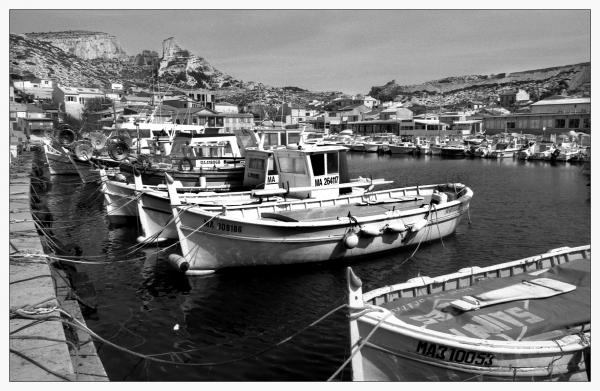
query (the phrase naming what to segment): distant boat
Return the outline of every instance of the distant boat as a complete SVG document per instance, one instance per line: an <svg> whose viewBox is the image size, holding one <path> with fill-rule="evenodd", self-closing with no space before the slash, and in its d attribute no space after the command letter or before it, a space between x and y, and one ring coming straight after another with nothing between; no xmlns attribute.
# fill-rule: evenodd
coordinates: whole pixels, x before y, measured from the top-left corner
<svg viewBox="0 0 600 391"><path fill-rule="evenodd" d="M511 141L500 141L493 145L492 146L490 151L487 157L496 159L501 158L513 158L519 151L521 147L517 144L517 140L515 139Z"/></svg>
<svg viewBox="0 0 600 391"><path fill-rule="evenodd" d="M394 134L389 133L383 133L379 134L376 134L372 136L370 141L364 142L364 148L365 152L389 152L389 144L393 143Z"/></svg>
<svg viewBox="0 0 600 391"><path fill-rule="evenodd" d="M556 148L555 144L551 141L543 141L535 143L531 156L530 155L528 160L551 160Z"/></svg>
<svg viewBox="0 0 600 391"><path fill-rule="evenodd" d="M454 141L456 142L451 142L441 147L441 156L446 157L457 158L461 158L466 156L466 152L465 145L460 142Z"/></svg>
<svg viewBox="0 0 600 391"><path fill-rule="evenodd" d="M591 334L591 253L588 245L574 248L565 247L528 258L487 267L467 267L454 273L432 278L423 276L413 278L404 283L379 288L363 294L360 281L348 267L348 286L350 317L350 340L353 376L354 381L505 381L572 380L584 381L590 379Z"/></svg>
<svg viewBox="0 0 600 391"><path fill-rule="evenodd" d="M415 154L417 150L417 146L412 142L408 141L398 141L398 142L391 144L389 144L389 149L392 155L393 154Z"/></svg>
<svg viewBox="0 0 600 391"><path fill-rule="evenodd" d="M357 134L350 143L349 147L351 151L360 152L364 152L365 150L365 143L369 141L370 141L370 137L362 136L358 136Z"/></svg>

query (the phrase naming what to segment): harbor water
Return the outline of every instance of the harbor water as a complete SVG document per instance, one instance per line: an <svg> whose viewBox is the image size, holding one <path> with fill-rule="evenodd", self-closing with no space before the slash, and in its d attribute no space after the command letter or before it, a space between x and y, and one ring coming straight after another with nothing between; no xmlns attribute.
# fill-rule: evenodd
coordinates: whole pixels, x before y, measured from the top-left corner
<svg viewBox="0 0 600 391"><path fill-rule="evenodd" d="M104 209L98 185L77 183L77 177L53 177L46 193L39 196L47 202L43 220L52 221L51 240L67 254L78 255L97 264L78 263L69 268L78 294L89 307L85 312L87 325L100 336L122 347L160 360L177 361L179 365L151 361L116 349L104 343L97 343L98 352L111 381L323 381L328 379L350 355L347 313L338 311L312 327L307 326L346 301L345 268L349 265L362 280L364 291L403 281L418 275L437 276L469 266L485 266L535 255L557 247L590 244L590 175L583 165L532 161L472 159L443 159L436 156L417 157L351 153L348 160L351 177L360 176L395 180L393 187L450 182L463 182L474 190L469 216L461 222L455 234L438 241L374 257L314 265L252 268L233 270L202 277L187 277L171 269L166 262L169 253L180 251L176 245L162 254L157 247L136 248L136 238L140 233L136 224L110 224ZM348 366L336 379L344 381L351 380L351 371Z"/></svg>

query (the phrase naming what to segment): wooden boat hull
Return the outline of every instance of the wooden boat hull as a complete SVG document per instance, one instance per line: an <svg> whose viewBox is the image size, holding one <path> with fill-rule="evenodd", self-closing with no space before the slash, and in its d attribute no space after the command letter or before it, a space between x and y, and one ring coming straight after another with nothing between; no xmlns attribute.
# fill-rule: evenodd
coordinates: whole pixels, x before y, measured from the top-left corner
<svg viewBox="0 0 600 391"><path fill-rule="evenodd" d="M415 146L410 147L400 146L394 145L392 144L388 146L391 153L392 154L412 154L416 153L417 149Z"/></svg>
<svg viewBox="0 0 600 391"><path fill-rule="evenodd" d="M138 217L137 200L135 189L126 183L107 180L103 180L101 186L101 190L104 197L104 203L108 216L115 219L122 218L133 218Z"/></svg>
<svg viewBox="0 0 600 391"><path fill-rule="evenodd" d="M488 157L497 159L502 158L513 158L518 151L519 150L513 149L508 149L504 150L493 150L489 153Z"/></svg>
<svg viewBox="0 0 600 391"><path fill-rule="evenodd" d="M466 152L464 148L441 148L441 156L445 157L456 158L461 158L466 157Z"/></svg>
<svg viewBox="0 0 600 391"><path fill-rule="evenodd" d="M363 363L362 369L365 381L551 381L586 381L585 365L580 338L576 336L562 341L557 341L553 349L547 349L542 352L536 352L533 346L529 349L516 349L512 352L500 353L481 345L451 344L434 339L427 339L400 334L396 330L379 327L361 351ZM373 329L374 325L359 321L359 334L366 337Z"/></svg>
<svg viewBox="0 0 600 391"><path fill-rule="evenodd" d="M441 155L442 151L442 147L437 145L432 145L430 148L430 154L433 155Z"/></svg>
<svg viewBox="0 0 600 391"><path fill-rule="evenodd" d="M80 173L84 174L88 173L91 167L87 162L78 161L75 157L72 157L73 161L65 153L61 153L44 143L44 152L47 168L50 175L80 175Z"/></svg>
<svg viewBox="0 0 600 391"><path fill-rule="evenodd" d="M304 201L312 207L314 219L294 221L294 206L301 203L281 203L253 209L246 208L243 213L260 213L261 217L247 218L226 210L216 213L197 208L178 208L179 239L189 256L190 270L212 270L231 267L262 265L274 265L319 262L352 257L357 257L400 248L438 239L453 233L461 219L468 209L472 191L460 184L462 195L457 200L436 206L422 206L422 200L413 198L420 192L415 188L376 192L378 194L394 194L402 192L415 201L406 201L402 204L381 206L373 213L374 206L368 204L368 196L350 196L329 200ZM357 235L357 244L350 248L345 241L352 231ZM402 224L408 228L403 232L394 232L388 228ZM420 191L432 191L435 185L422 187ZM316 217L332 212L330 217ZM415 228L421 223L426 223L419 229Z"/></svg>
<svg viewBox="0 0 600 391"><path fill-rule="evenodd" d="M485 268L473 267L462 269L458 272L434 278L417 277L404 283L376 289L363 295L355 276L349 271L349 288L351 313L350 330L353 355L352 363L354 380L365 381L493 381L588 380L591 334L589 305L580 301L590 295L590 245L573 248L562 248L540 255ZM548 309L548 301L535 304L536 300L507 298L504 305L491 306L487 309L468 313L443 309L443 303L450 303L452 298L475 294L477 287L487 283L497 288L503 277L520 282L547 272L556 279L562 273L550 268L560 265L563 269L563 278L581 285L580 295L567 299L560 297L552 303L568 307L573 302L582 303L578 313L572 312L566 323L562 318L565 308ZM557 318L556 328L549 317ZM574 268L564 269L567 263Z"/></svg>
<svg viewBox="0 0 600 391"><path fill-rule="evenodd" d="M164 183L164 174L167 173L176 181L181 182L183 186L192 187L201 185L201 177L206 178L206 185L210 187L222 186L223 191L231 191L243 188L244 170L244 165L240 164L232 167L195 169L189 171L171 170L155 168L141 168L140 170L144 184L149 185L158 185ZM133 165L129 163L123 163L119 166L121 171L133 175Z"/></svg>

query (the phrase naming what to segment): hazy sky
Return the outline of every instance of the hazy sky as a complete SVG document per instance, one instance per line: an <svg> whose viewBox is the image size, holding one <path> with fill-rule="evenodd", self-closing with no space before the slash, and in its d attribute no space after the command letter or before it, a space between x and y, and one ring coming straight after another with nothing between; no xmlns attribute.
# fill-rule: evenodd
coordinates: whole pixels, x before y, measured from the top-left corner
<svg viewBox="0 0 600 391"><path fill-rule="evenodd" d="M14 33L78 30L100 31L115 35L128 54L133 55L146 48L162 53L162 40L174 36L183 47L204 58L221 71L244 81L255 81L276 86L290 85L315 90L335 90L350 93L367 93L373 85L382 85L394 78L398 84L413 84L447 76L509 72L590 61L590 10L11 10L9 32Z"/></svg>

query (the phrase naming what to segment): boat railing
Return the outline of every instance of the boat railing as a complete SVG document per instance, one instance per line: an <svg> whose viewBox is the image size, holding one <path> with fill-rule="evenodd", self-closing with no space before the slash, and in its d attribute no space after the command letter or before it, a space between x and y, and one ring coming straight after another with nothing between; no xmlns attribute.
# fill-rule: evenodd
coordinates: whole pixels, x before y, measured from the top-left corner
<svg viewBox="0 0 600 391"><path fill-rule="evenodd" d="M481 267L475 266L463 268L458 272L433 278L424 276L414 278L404 283L379 288L363 294L363 301L375 305L391 302L399 298L423 296L445 291L469 287L479 280L485 278L500 278L548 268L565 263L583 259L591 259L591 245L586 245L572 248L568 247L548 251L547 253L488 267Z"/></svg>
<svg viewBox="0 0 600 391"><path fill-rule="evenodd" d="M410 187L399 189L383 190L358 194L352 194L336 198L320 199L290 200L276 204L255 206L241 205L228 207L226 211L227 216L233 217L253 219L259 219L263 213L276 213L286 211L304 210L317 208L348 205L359 204L374 204L389 200L400 203L408 200L417 201L422 204L428 204L434 191L443 186L449 185L432 184L432 185ZM448 202L448 205L455 205L452 203L461 203L458 198L468 194L461 193L466 187L461 184L456 184L457 194L456 199ZM452 190L449 186L448 191Z"/></svg>

